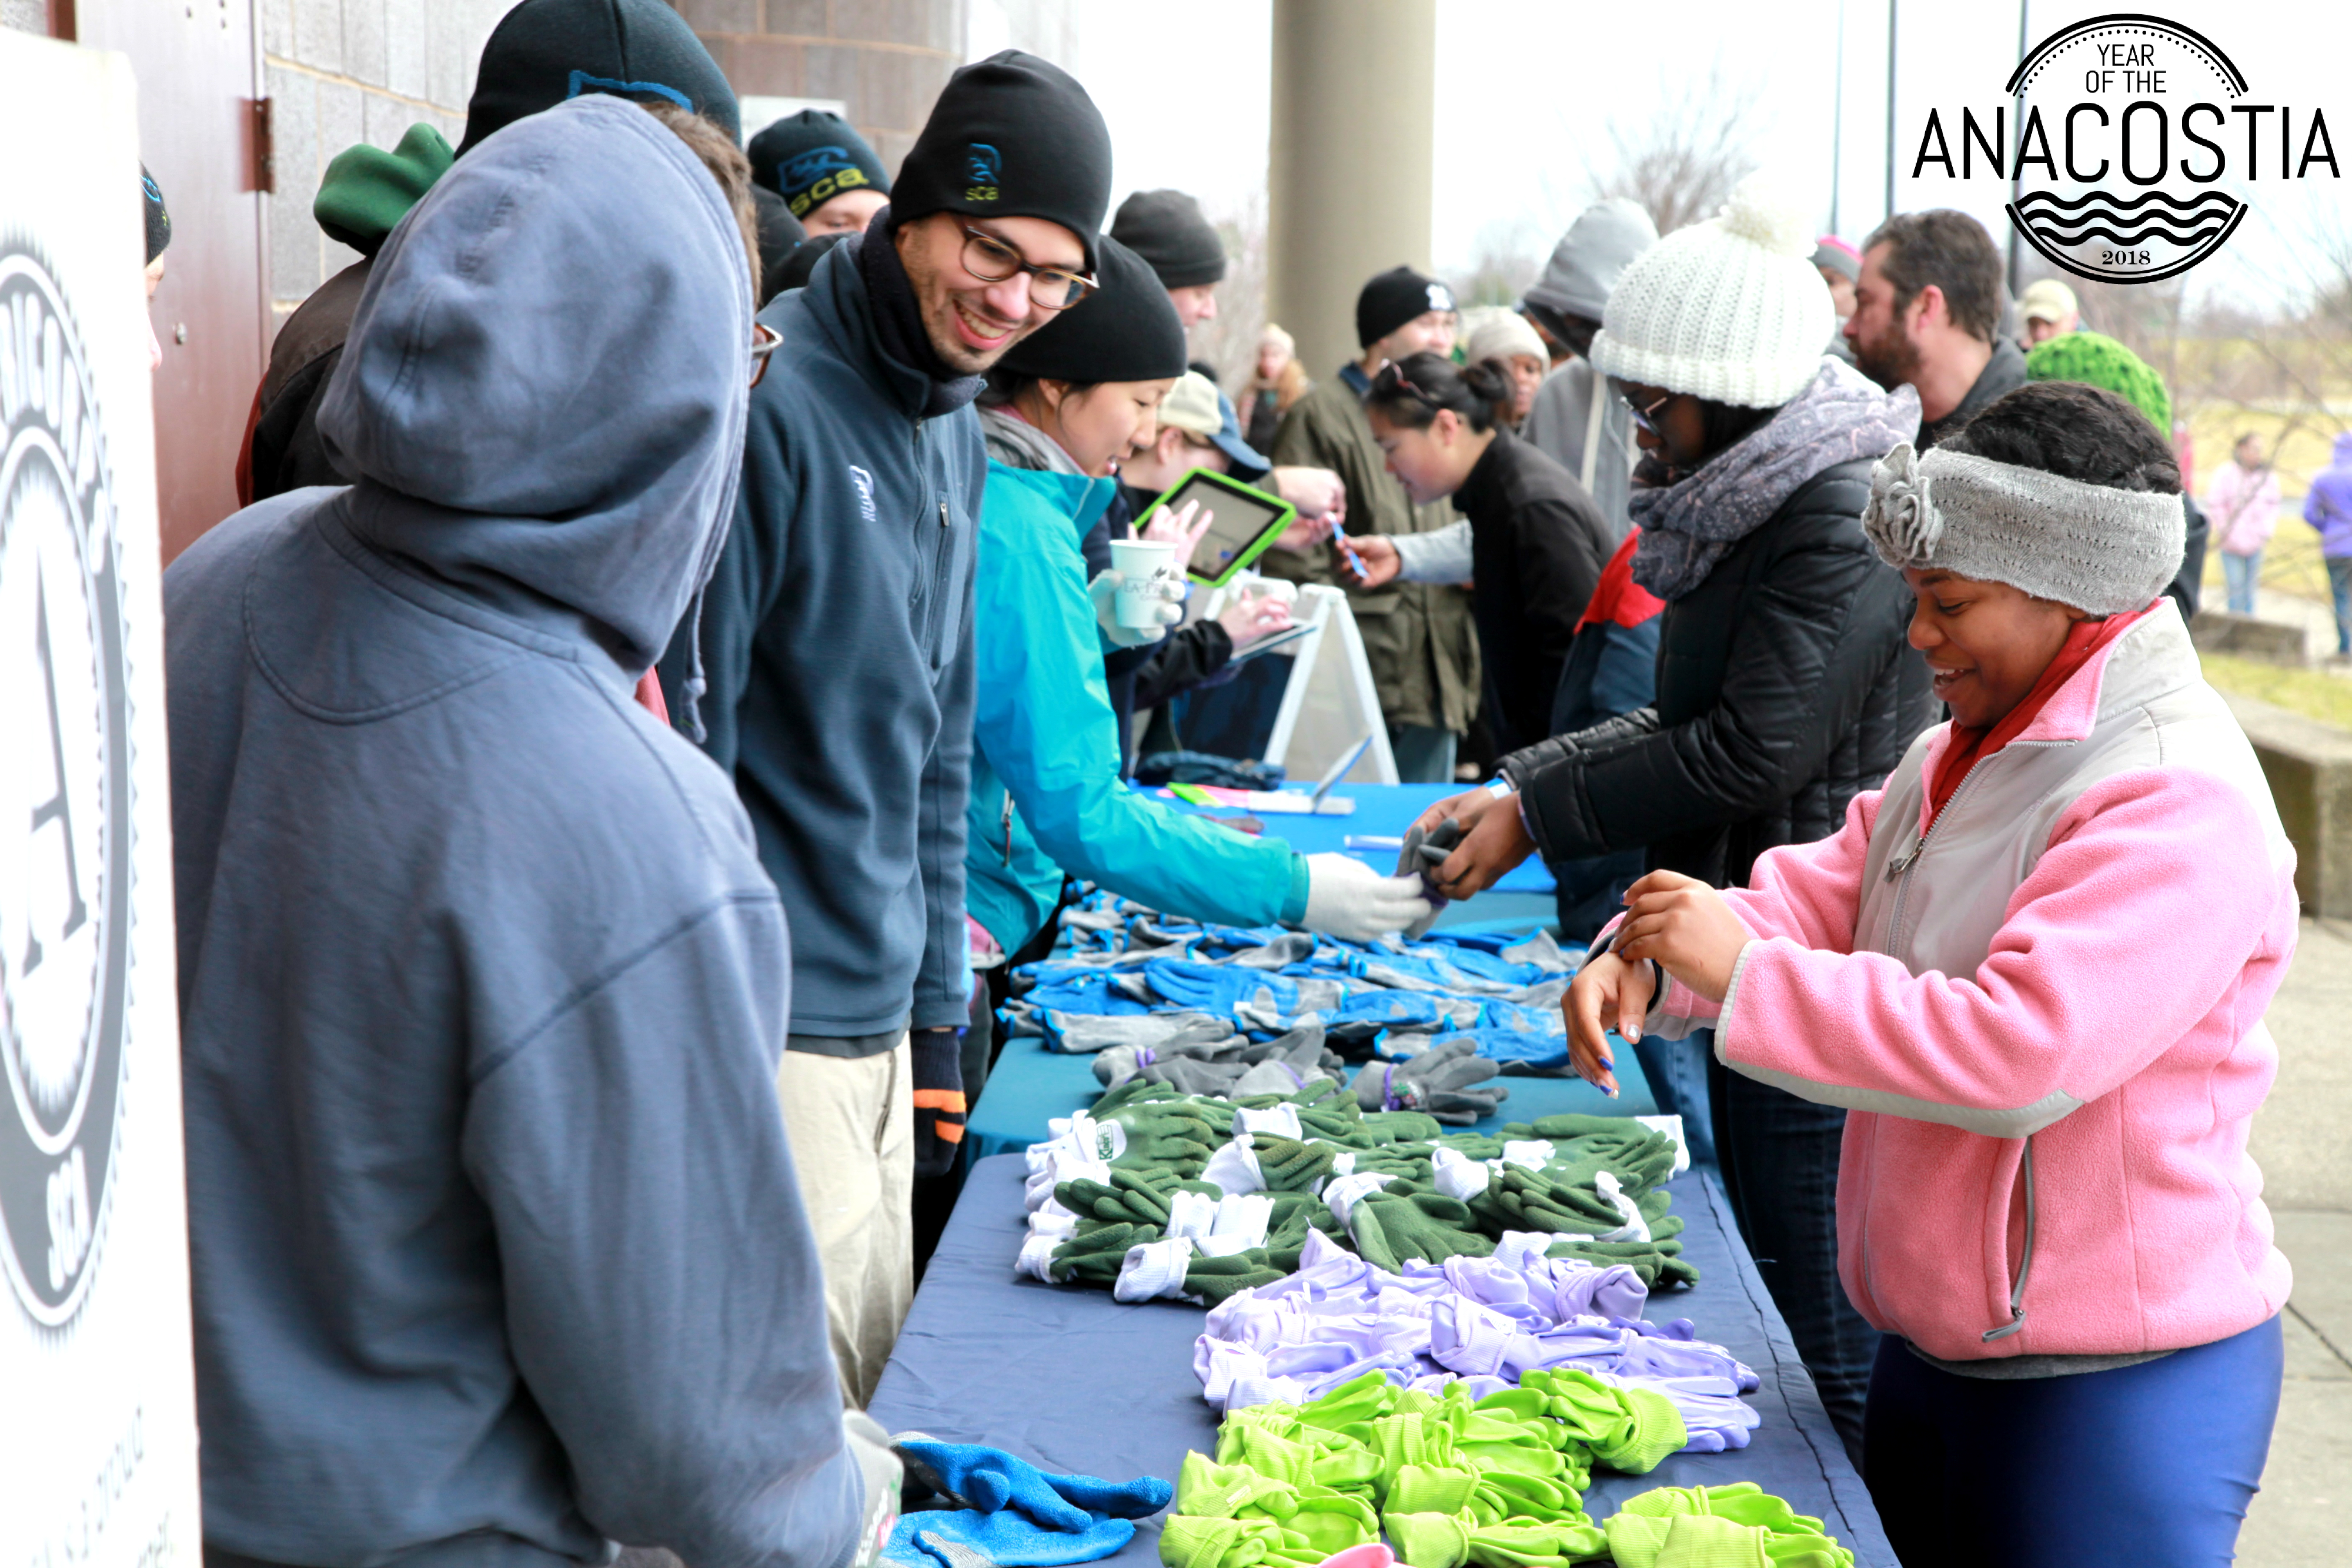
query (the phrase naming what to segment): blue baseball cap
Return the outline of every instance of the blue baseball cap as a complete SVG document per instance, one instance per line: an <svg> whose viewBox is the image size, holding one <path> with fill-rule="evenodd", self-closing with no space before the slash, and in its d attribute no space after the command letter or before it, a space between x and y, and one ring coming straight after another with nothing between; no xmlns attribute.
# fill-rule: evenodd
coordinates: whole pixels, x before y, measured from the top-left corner
<svg viewBox="0 0 2352 1568"><path fill-rule="evenodd" d="M1160 421L1208 440L1227 457L1232 476L1251 483L1269 473L1272 464L1243 440L1234 404L1208 377L1189 370L1164 396L1159 411Z"/></svg>

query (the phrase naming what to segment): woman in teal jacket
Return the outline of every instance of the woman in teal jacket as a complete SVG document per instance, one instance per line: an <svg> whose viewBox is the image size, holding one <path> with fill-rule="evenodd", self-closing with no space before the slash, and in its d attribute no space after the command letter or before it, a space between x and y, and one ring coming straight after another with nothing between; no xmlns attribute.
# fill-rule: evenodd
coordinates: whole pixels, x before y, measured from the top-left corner
<svg viewBox="0 0 2352 1568"><path fill-rule="evenodd" d="M1186 368L1183 329L1150 267L1108 236L1099 242L1098 289L1056 321L1015 347L992 373L982 411L991 457L982 514L974 612L977 697L967 841L967 909L1009 953L1018 953L1053 920L1066 871L1161 911L1248 927L1288 923L1357 941L1400 930L1427 912L1419 878L1385 877L1345 854L1300 857L1277 839L1252 839L1153 801L1120 780L1120 743L1106 685L1095 601L1078 545L1115 493L1114 463L1155 436L1157 402Z"/></svg>

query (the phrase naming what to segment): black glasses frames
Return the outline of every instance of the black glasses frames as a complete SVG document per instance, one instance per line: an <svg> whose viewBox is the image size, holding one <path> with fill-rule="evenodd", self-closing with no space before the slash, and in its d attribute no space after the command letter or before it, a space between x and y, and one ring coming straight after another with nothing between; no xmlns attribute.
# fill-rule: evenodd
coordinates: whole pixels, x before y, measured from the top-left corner
<svg viewBox="0 0 2352 1568"><path fill-rule="evenodd" d="M1021 273L1030 274L1032 300L1039 308L1059 310L1079 304L1098 286L1095 278L1063 268L1030 263L1012 244L966 224L962 260L967 272L989 283L1003 282Z"/></svg>

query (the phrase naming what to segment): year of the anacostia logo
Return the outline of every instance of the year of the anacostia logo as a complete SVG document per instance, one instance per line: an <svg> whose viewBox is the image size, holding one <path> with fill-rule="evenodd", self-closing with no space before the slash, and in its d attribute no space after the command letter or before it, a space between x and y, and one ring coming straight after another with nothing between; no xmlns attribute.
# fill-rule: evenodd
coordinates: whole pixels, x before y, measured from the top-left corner
<svg viewBox="0 0 2352 1568"><path fill-rule="evenodd" d="M102 1241L122 1083L130 914L130 752L122 616L110 471L95 393L75 319L52 272L31 246L0 235L0 1264L24 1309L42 1325L63 1326L80 1310Z"/></svg>
<svg viewBox="0 0 2352 1568"><path fill-rule="evenodd" d="M2012 103L1961 110L1957 128L1937 109L1928 112L1910 172L1916 180L1934 169L1948 179L2013 179L2008 214L2021 234L2054 265L2083 277L2109 282L2151 282L2182 274L2225 245L2252 208L2235 191L2287 179L2342 178L2323 109L2252 100L2248 79L2214 43L2189 28L2153 16L2109 14L2055 31L2027 54L2004 87Z"/></svg>

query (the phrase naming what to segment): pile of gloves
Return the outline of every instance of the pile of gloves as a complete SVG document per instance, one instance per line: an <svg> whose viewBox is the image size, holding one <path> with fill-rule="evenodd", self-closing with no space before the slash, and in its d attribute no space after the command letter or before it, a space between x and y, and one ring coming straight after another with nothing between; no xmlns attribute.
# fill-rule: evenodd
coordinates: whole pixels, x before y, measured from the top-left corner
<svg viewBox="0 0 2352 1568"><path fill-rule="evenodd" d="M944 1443L909 1433L893 1439L895 1449L905 1467L905 1507L881 1552L881 1560L902 1568L1041 1568L1097 1560L1117 1552L1133 1537L1137 1521L1166 1508L1173 1493L1168 1482L1150 1476L1118 1484L1087 1476L1050 1474L1000 1449L975 1445Z"/></svg>
<svg viewBox="0 0 2352 1568"><path fill-rule="evenodd" d="M1122 1302L1170 1296L1215 1303L1297 1271L1312 1236L1391 1273L1454 1258L1487 1259L1506 1237L1529 1232L1547 1257L1626 1268L1645 1291L1694 1281L1697 1272L1680 1259L1680 1221L1660 1185L1686 1163L1671 1118L1549 1117L1505 1127L1502 1138L1443 1132L1431 1115L1410 1110L1370 1110L1327 1079L1293 1092L1225 1100L1190 1095L1138 1079L1104 1096L1091 1111L1053 1124L1056 1137L1029 1149L1028 1230L1016 1267L1045 1282L1109 1287Z"/></svg>
<svg viewBox="0 0 2352 1568"><path fill-rule="evenodd" d="M1303 1405L1369 1374L1429 1395L1461 1385L1474 1399L1523 1385L1529 1374L1572 1369L1614 1386L1643 1388L1673 1403L1686 1431L1685 1450L1705 1452L1745 1448L1761 1417L1737 1396L1759 1387L1758 1375L1722 1347L1698 1339L1687 1318L1660 1326L1642 1319L1647 1293L1631 1268L1548 1257L1549 1237L1508 1233L1490 1258L1458 1257L1391 1273L1344 1250L1319 1232L1309 1232L1297 1273L1231 1297L1210 1311L1195 1347L1194 1368L1209 1402L1226 1411L1273 1403Z"/></svg>
<svg viewBox="0 0 2352 1568"><path fill-rule="evenodd" d="M1459 1383L1439 1396L1396 1386L1377 1374L1357 1378L1305 1405L1270 1404L1229 1411L1221 1425L1214 1458L1190 1453L1179 1476L1175 1511L1163 1523L1159 1552L1166 1568L1310 1568L1340 1552L1376 1542L1384 1531L1400 1558L1417 1568L1562 1568L1608 1551L1609 1538L1581 1510L1594 1464L1631 1474L1644 1474L1682 1446L1685 1433L1672 1404L1652 1392L1617 1387L1579 1372L1530 1372L1518 1387L1474 1400Z"/></svg>
<svg viewBox="0 0 2352 1568"><path fill-rule="evenodd" d="M1361 945L1279 927L1237 928L1166 915L1098 891L1062 912L1066 947L1012 974L1013 999L998 1013L1004 1038L1042 1037L1053 1051L1107 1053L1097 1072L1108 1088L1139 1075L1193 1092L1255 1093L1274 1085L1263 1071L1244 1089L1237 1082L1272 1059L1250 1049L1278 1042L1278 1056L1301 1082L1310 1068L1334 1073L1346 1062L1411 1061L1450 1042L1484 1060L1490 1071L1459 1078L1455 1088L1503 1071L1562 1076L1570 1071L1560 1000L1581 956L1562 951L1549 935L1440 934ZM1497 1085L1437 1113L1464 1124L1491 1112L1506 1092Z"/></svg>
<svg viewBox="0 0 2352 1568"><path fill-rule="evenodd" d="M1795 1514L1786 1500L1764 1492L1752 1481L1706 1488L1663 1488L1629 1499L1605 1525L1608 1548L1617 1568L1852 1568L1853 1554L1826 1534L1820 1518Z"/></svg>

